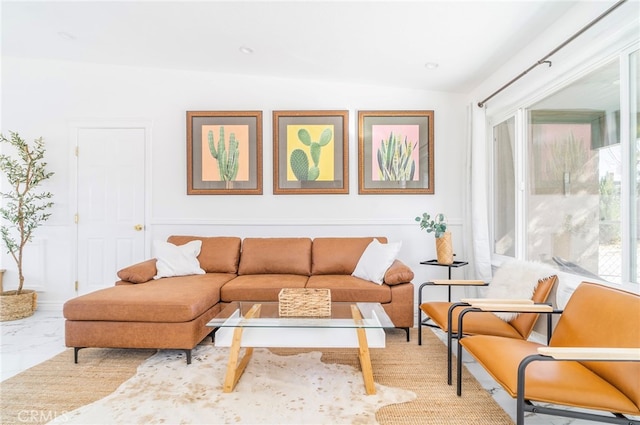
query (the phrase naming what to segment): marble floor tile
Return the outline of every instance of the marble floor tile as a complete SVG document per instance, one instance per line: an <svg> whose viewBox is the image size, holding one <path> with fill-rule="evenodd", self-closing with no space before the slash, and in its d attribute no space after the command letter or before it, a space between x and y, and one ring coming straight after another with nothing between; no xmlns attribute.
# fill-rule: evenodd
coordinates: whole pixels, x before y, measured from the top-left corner
<svg viewBox="0 0 640 425"><path fill-rule="evenodd" d="M64 341L64 320L61 312L36 310L33 316L20 320L0 322L1 331L0 348L0 380L5 380L56 355L65 350Z"/></svg>

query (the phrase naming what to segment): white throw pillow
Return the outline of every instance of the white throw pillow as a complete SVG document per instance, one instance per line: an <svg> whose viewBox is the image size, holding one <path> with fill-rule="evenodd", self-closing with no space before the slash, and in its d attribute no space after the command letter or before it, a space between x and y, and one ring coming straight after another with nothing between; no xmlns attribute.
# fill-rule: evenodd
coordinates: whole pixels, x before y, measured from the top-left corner
<svg viewBox="0 0 640 425"><path fill-rule="evenodd" d="M154 241L154 249L156 261L157 274L153 278L158 279L165 277L182 276L186 275L205 274L205 271L201 268L197 257L200 252L202 244L202 240L195 240L179 246L167 242L159 241Z"/></svg>
<svg viewBox="0 0 640 425"><path fill-rule="evenodd" d="M511 299L531 299L540 280L556 274L555 270L546 264L532 261L528 261L512 260L499 267L487 288L486 294L486 298ZM516 312L512 313L494 313L501 319L508 322L516 318L520 314Z"/></svg>
<svg viewBox="0 0 640 425"><path fill-rule="evenodd" d="M401 242L382 244L376 239L374 239L366 248L358 262L352 276L371 281L379 284L383 284L384 274L396 258L401 246Z"/></svg>

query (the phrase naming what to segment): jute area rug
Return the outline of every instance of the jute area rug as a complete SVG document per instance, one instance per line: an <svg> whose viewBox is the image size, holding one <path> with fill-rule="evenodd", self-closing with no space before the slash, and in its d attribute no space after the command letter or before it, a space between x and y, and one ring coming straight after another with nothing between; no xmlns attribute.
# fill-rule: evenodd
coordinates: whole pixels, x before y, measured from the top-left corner
<svg viewBox="0 0 640 425"><path fill-rule="evenodd" d="M463 397L456 397L455 386L446 386L446 346L428 329L423 332L423 346L417 346L417 333L413 331L411 342L407 343L404 331L388 331L386 349L371 349L374 378L378 387L405 390L399 393L415 393L415 398L407 402L400 398L393 404L378 408L375 418L357 415L345 423L419 424L513 424L510 418L467 371L463 369ZM0 384L1 407L0 424L41 424L56 420L62 424L74 417L72 411L108 396L136 374L139 366L153 362L157 357L155 350L88 349L80 351L80 364L73 364L73 351L69 350ZM348 369L355 369L357 379L353 382L365 398L356 350L324 350L320 360L326 364L346 365ZM279 349L271 351L279 357L309 357L302 354L317 355L306 350ZM258 405L249 402L245 408L264 412L263 418L269 417L274 405ZM172 403L158 396L157 409L171 409ZM184 355L177 351L160 351L160 355L179 357L184 361ZM222 421L208 420L181 423L238 423L232 419ZM310 383L313 379L304 369L300 376L307 376ZM277 420L263 420L259 423L283 423ZM243 376L235 391L242 391ZM312 417L303 423L320 423ZM300 409L304 409L304 400L299 401ZM123 419L117 423L136 423ZM204 376L205 380L217 379L212 376ZM246 374L257 356L249 364ZM154 423L148 420L142 423Z"/></svg>

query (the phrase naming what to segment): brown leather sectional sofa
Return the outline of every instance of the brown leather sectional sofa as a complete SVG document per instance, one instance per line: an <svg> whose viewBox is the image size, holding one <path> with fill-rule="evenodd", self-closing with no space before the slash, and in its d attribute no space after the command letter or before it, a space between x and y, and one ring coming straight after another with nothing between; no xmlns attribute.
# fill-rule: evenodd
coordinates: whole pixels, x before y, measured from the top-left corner
<svg viewBox="0 0 640 425"><path fill-rule="evenodd" d="M171 236L168 241L178 246L193 240L202 240L202 245L198 260L205 274L153 279L156 273L156 260L152 259L120 270L115 286L77 297L66 302L63 309L65 320L65 341L67 346L74 347L76 363L79 349L88 347L178 349L186 350L188 364L191 359L191 350L212 331L205 325L217 315L225 304L234 301L277 301L281 288L330 288L333 302L380 302L396 327L405 329L409 339L409 329L413 326L414 294L412 270L397 259L388 270L382 285L351 276L361 255L374 237L319 238L255 238L221 237ZM382 244L388 241L383 237L376 237Z"/></svg>

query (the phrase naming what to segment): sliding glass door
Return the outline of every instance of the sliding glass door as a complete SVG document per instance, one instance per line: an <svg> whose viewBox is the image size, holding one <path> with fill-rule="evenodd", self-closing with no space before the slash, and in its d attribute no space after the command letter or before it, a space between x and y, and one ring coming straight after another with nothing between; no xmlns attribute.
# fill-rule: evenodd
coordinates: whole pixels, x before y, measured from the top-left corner
<svg viewBox="0 0 640 425"><path fill-rule="evenodd" d="M639 281L640 201L639 52L635 51L610 61L526 108L519 110L518 115L521 119L509 118L493 126L493 218L494 254L546 262L566 271L615 283Z"/></svg>

